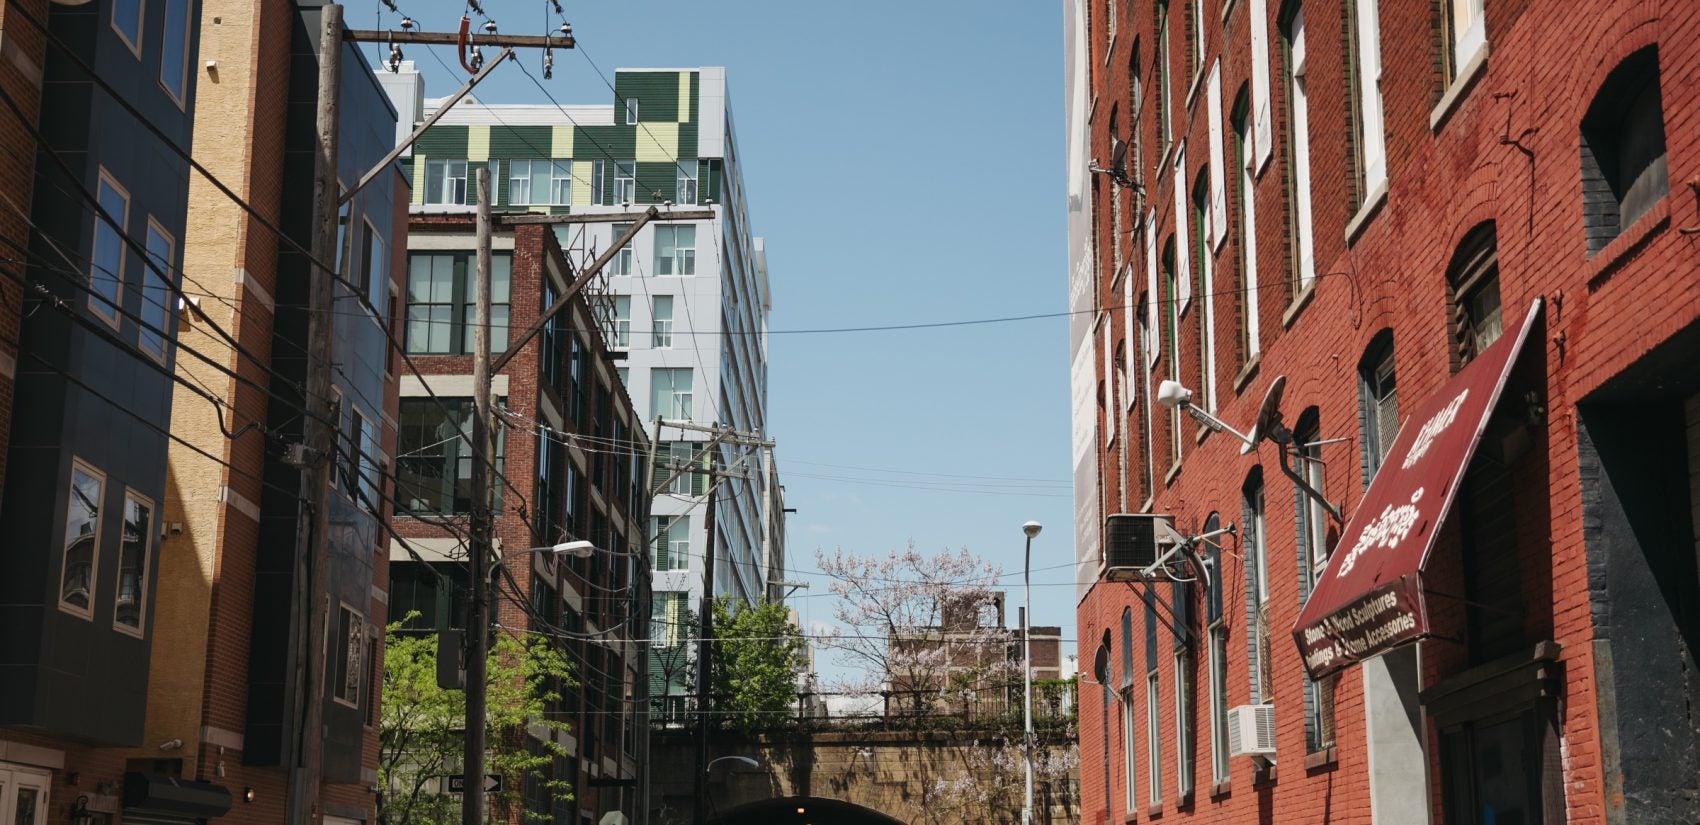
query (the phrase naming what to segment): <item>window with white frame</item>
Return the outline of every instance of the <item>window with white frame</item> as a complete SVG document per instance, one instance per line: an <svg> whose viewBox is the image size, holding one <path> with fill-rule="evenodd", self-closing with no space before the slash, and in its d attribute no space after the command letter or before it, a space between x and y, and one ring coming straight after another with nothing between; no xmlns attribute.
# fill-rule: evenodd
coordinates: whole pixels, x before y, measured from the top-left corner
<svg viewBox="0 0 1700 825"><path fill-rule="evenodd" d="M67 498L59 602L60 609L86 619L91 618L95 594L94 574L98 567L101 525L100 515L104 500L105 475L79 459L74 459L71 466L71 478Z"/></svg>
<svg viewBox="0 0 1700 825"><path fill-rule="evenodd" d="M1205 58L1204 37L1205 7L1203 0L1192 0L1191 41L1192 61L1191 59L1194 82L1202 76Z"/></svg>
<svg viewBox="0 0 1700 825"><path fill-rule="evenodd" d="M188 54L190 38L189 26L190 18L189 10L190 0L165 0L162 29L161 61L159 75L161 85L180 108L184 105L187 80Z"/></svg>
<svg viewBox="0 0 1700 825"><path fill-rule="evenodd" d="M629 276L633 274L633 243L628 242L610 259L606 267L608 272L612 276ZM612 225L609 243L617 242L631 228L631 224L620 223Z"/></svg>
<svg viewBox="0 0 1700 825"><path fill-rule="evenodd" d="M637 125L639 118L639 99L635 97L627 97L625 100L625 125Z"/></svg>
<svg viewBox="0 0 1700 825"><path fill-rule="evenodd" d="M381 484L378 471L379 463L379 428L356 407L353 412L357 438L351 440L350 448L360 450L355 464L357 471L353 492L359 506L376 515Z"/></svg>
<svg viewBox="0 0 1700 825"><path fill-rule="evenodd" d="M653 550L655 570L684 570L689 568L690 519L688 515L652 517L651 522L655 544Z"/></svg>
<svg viewBox="0 0 1700 825"><path fill-rule="evenodd" d="M635 171L635 161L615 161L615 167L613 201L617 204L629 204L636 201Z"/></svg>
<svg viewBox="0 0 1700 825"><path fill-rule="evenodd" d="M122 40L137 57L141 57L142 47L142 35L144 23L144 0L113 0L111 11L111 26L119 35Z"/></svg>
<svg viewBox="0 0 1700 825"><path fill-rule="evenodd" d="M1211 779L1212 787L1227 782L1229 770L1229 758L1227 718L1227 630L1221 558L1223 550L1216 541L1206 539L1203 545L1203 561L1208 573L1205 591L1205 624L1207 631L1207 667L1210 735ZM1221 529L1221 519L1218 513L1210 513L1205 522L1203 531L1207 534Z"/></svg>
<svg viewBox="0 0 1700 825"><path fill-rule="evenodd" d="M142 291L139 318L138 342L141 349L158 360L163 361L166 355L170 321L168 282L160 273L174 278L175 241L158 222L150 217L145 246L150 262L142 268Z"/></svg>
<svg viewBox="0 0 1700 825"><path fill-rule="evenodd" d="M591 204L605 204L607 165L605 160L598 159L592 161L592 181Z"/></svg>
<svg viewBox="0 0 1700 825"><path fill-rule="evenodd" d="M1269 572L1265 534L1265 490L1260 476L1249 479L1244 490L1245 532L1242 542L1246 568L1252 580L1248 582L1250 615L1248 619L1248 630L1253 636L1251 648L1252 656L1250 680L1253 687L1251 697L1254 704L1267 704L1273 701L1272 641L1273 629L1270 608Z"/></svg>
<svg viewBox="0 0 1700 825"><path fill-rule="evenodd" d="M1124 811L1130 815L1138 807L1135 778L1137 769L1135 755L1136 744L1133 695L1131 690L1124 690L1120 697L1121 736L1124 801Z"/></svg>
<svg viewBox="0 0 1700 825"><path fill-rule="evenodd" d="M467 180L468 164L466 160L438 160L427 158L426 163L426 182L424 198L426 204L467 204Z"/></svg>
<svg viewBox="0 0 1700 825"><path fill-rule="evenodd" d="M657 226L655 230L655 274L662 276L689 276L695 274L695 251L696 227L690 224Z"/></svg>
<svg viewBox="0 0 1700 825"><path fill-rule="evenodd" d="M1177 647L1173 655L1175 694L1175 760L1177 795L1183 799L1192 794L1194 783L1193 775L1194 723L1192 703L1193 679L1191 650L1185 647Z"/></svg>
<svg viewBox="0 0 1700 825"><path fill-rule="evenodd" d="M1164 359L1169 374L1175 381L1180 379L1178 364L1179 346L1179 327L1176 267L1176 244L1172 235L1165 244L1162 261L1165 291L1162 297L1164 322ZM1181 414L1177 408L1168 408L1170 459L1170 467L1178 466L1182 457Z"/></svg>
<svg viewBox="0 0 1700 825"><path fill-rule="evenodd" d="M631 315L630 310L630 296L624 295L607 295L604 310L608 325L604 331L609 346L624 349L630 346Z"/></svg>
<svg viewBox="0 0 1700 825"><path fill-rule="evenodd" d="M97 197L100 208L112 221L98 214L93 217L93 248L91 258L90 284L93 293L90 297L90 309L115 327L119 324L119 311L127 256L124 240L124 229L128 224L129 194L104 168L100 170Z"/></svg>
<svg viewBox="0 0 1700 825"><path fill-rule="evenodd" d="M1232 118L1233 140L1233 174L1236 184L1235 193L1234 230L1239 239L1235 255L1239 280L1237 327L1239 342L1239 368L1243 369L1260 354L1259 293L1257 286L1257 251L1253 160L1251 156L1252 120L1249 95L1243 89L1234 107Z"/></svg>
<svg viewBox="0 0 1700 825"><path fill-rule="evenodd" d="M1286 59L1289 119L1285 183L1287 187L1287 203L1290 214L1289 263L1292 294L1296 297L1313 282L1315 275L1313 237L1310 160L1310 146L1308 136L1308 81L1306 76L1307 54L1303 8L1296 8L1288 23L1284 42Z"/></svg>
<svg viewBox="0 0 1700 825"><path fill-rule="evenodd" d="M132 490L126 490L115 601L114 624L121 631L139 636L144 632L150 554L157 529L152 519L154 505L151 500Z"/></svg>
<svg viewBox="0 0 1700 825"><path fill-rule="evenodd" d="M651 368L651 409L655 414L667 419L678 420L692 419L692 368Z"/></svg>
<svg viewBox="0 0 1700 825"><path fill-rule="evenodd" d="M509 161L508 200L511 205L565 205L570 203L571 189L571 161L540 159L516 159Z"/></svg>
<svg viewBox="0 0 1700 825"><path fill-rule="evenodd" d="M655 295L652 300L652 347L660 349L671 348L673 344L673 310L674 298L670 295Z"/></svg>
<svg viewBox="0 0 1700 825"><path fill-rule="evenodd" d="M347 604L340 604L339 609L335 652L335 679L333 683L333 699L340 704L355 708L360 706L366 658L366 629L363 615Z"/></svg>
<svg viewBox="0 0 1700 825"><path fill-rule="evenodd" d="M1347 0L1348 6L1346 21L1348 32L1347 45L1351 53L1347 57L1347 70L1352 75L1349 90L1353 99L1353 144L1355 165L1356 203L1360 205L1386 181L1385 140L1382 97L1380 86L1381 72L1379 29L1379 0Z"/></svg>
<svg viewBox="0 0 1700 825"><path fill-rule="evenodd" d="M700 170L700 161L692 159L685 159L677 162L676 203L683 205L692 205L698 203L698 178Z"/></svg>
<svg viewBox="0 0 1700 825"><path fill-rule="evenodd" d="M657 592L652 600L651 623L651 639L653 647L665 649L675 647L683 640L685 631L686 592Z"/></svg>
<svg viewBox="0 0 1700 825"><path fill-rule="evenodd" d="M1158 0L1154 5L1156 20L1156 37L1159 54L1157 80L1159 88L1157 92L1158 146L1157 154L1159 159L1165 154L1172 139L1172 111L1170 30L1168 23L1168 3L1164 0Z"/></svg>
<svg viewBox="0 0 1700 825"><path fill-rule="evenodd" d="M1147 803L1153 807L1162 805L1162 796L1160 740L1160 712L1159 673L1153 668L1147 675L1146 688L1146 697L1147 789Z"/></svg>
<svg viewBox="0 0 1700 825"><path fill-rule="evenodd" d="M572 203L572 190L573 184L572 161L568 160L561 161L551 161L549 165L549 205L566 205Z"/></svg>
<svg viewBox="0 0 1700 825"><path fill-rule="evenodd" d="M1193 251L1199 276L1199 312L1197 317L1199 332L1199 378L1196 389L1198 406L1212 413L1216 412L1213 260L1209 235L1212 217L1209 193L1209 171L1201 168L1193 193L1192 221L1194 230Z"/></svg>
<svg viewBox="0 0 1700 825"><path fill-rule="evenodd" d="M1480 51L1486 46L1484 0L1441 0L1443 16L1443 37L1445 45L1445 58L1446 78L1448 83L1456 81Z"/></svg>

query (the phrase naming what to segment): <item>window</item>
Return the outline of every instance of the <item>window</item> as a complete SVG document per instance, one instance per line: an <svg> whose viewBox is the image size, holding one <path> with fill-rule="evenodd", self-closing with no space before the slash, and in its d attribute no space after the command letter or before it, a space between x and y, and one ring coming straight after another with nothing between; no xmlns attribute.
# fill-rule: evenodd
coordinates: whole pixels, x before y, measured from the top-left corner
<svg viewBox="0 0 1700 825"><path fill-rule="evenodd" d="M707 474L702 471L703 461L699 460L695 468L691 466L692 459L703 446L700 442L662 442L657 445L657 464L650 484L651 488L663 492L687 496L703 495L707 489Z"/></svg>
<svg viewBox="0 0 1700 825"><path fill-rule="evenodd" d="M605 195L607 191L605 186L607 161L601 159L592 161L592 197L591 202L595 204L605 204Z"/></svg>
<svg viewBox="0 0 1700 825"><path fill-rule="evenodd" d="M677 162L676 203L683 205L692 205L698 203L698 187L699 161L691 159L687 159Z"/></svg>
<svg viewBox="0 0 1700 825"><path fill-rule="evenodd" d="M1157 153L1160 163L1162 158L1166 153L1172 137L1172 127L1170 122L1172 109L1170 59L1170 40L1167 16L1168 6L1167 1L1161 1L1154 4L1156 20L1155 31L1159 53L1157 82L1159 87L1157 91L1157 132L1158 142Z"/></svg>
<svg viewBox="0 0 1700 825"><path fill-rule="evenodd" d="M633 274L633 242L628 242L608 261L607 270L611 276L629 276ZM615 243L631 229L632 224L613 224L609 242Z"/></svg>
<svg viewBox="0 0 1700 825"><path fill-rule="evenodd" d="M103 503L105 475L79 460L72 460L71 479L67 501L63 564L61 574L59 608L82 618L91 618L95 583L93 575L98 568L98 556L100 540L100 513Z"/></svg>
<svg viewBox="0 0 1700 825"><path fill-rule="evenodd" d="M513 205L565 205L571 202L571 161L536 159L517 159L509 162L509 177L508 202Z"/></svg>
<svg viewBox="0 0 1700 825"><path fill-rule="evenodd" d="M682 639L685 628L685 606L686 592L660 592L653 595L651 614L651 641L654 648L671 648L679 644Z"/></svg>
<svg viewBox="0 0 1700 825"><path fill-rule="evenodd" d="M1288 23L1285 42L1285 66L1287 73L1289 134L1286 143L1286 172L1283 180L1287 189L1289 280L1294 300L1314 281L1315 271L1312 229L1310 154L1308 135L1308 99L1306 72L1306 48L1303 9L1295 8Z"/></svg>
<svg viewBox="0 0 1700 825"><path fill-rule="evenodd" d="M1266 704L1273 701L1272 655L1272 626L1270 612L1268 564L1264 532L1265 496L1261 475L1255 471L1243 488L1243 511L1244 533L1242 540L1246 578L1247 626L1249 631L1250 695L1253 704Z"/></svg>
<svg viewBox="0 0 1700 825"><path fill-rule="evenodd" d="M386 284L385 245L375 226L368 220L363 220L363 230L361 244L361 257L356 266L354 283L363 293L361 297L368 300L381 317Z"/></svg>
<svg viewBox="0 0 1700 825"><path fill-rule="evenodd" d="M160 225L149 217L146 248L150 261L142 270L143 289L139 318L138 340L140 348L163 363L166 353L166 344L170 321L168 283L162 272L174 278L175 242Z"/></svg>
<svg viewBox="0 0 1700 825"><path fill-rule="evenodd" d="M1352 97L1351 116L1355 205L1360 205L1386 181L1385 138L1380 84L1381 72L1378 0L1346 0L1345 9L1348 54L1345 68L1349 75L1348 90Z"/></svg>
<svg viewBox="0 0 1700 825"><path fill-rule="evenodd" d="M1211 203L1209 199L1209 170L1200 170L1193 192L1192 218L1194 235L1192 252L1196 261L1196 270L1199 274L1199 311L1198 315L1199 339L1199 379L1197 383L1197 405L1212 413L1216 411L1215 381L1214 308L1213 263L1208 233L1211 222Z"/></svg>
<svg viewBox="0 0 1700 825"><path fill-rule="evenodd" d="M688 224L684 225L658 225L655 230L655 266L656 276L690 276L695 274L695 254L696 226Z"/></svg>
<svg viewBox="0 0 1700 825"><path fill-rule="evenodd" d="M126 490L125 506L121 538L114 621L114 625L120 630L140 637L144 630L150 554L157 528L152 521L153 501L132 490Z"/></svg>
<svg viewBox="0 0 1700 825"><path fill-rule="evenodd" d="M341 434L343 443L338 446L338 450L345 452L337 458L341 472L340 488L358 503L358 494L360 490L361 453L367 422L357 409L350 406L352 414L347 419L347 431Z"/></svg>
<svg viewBox="0 0 1700 825"><path fill-rule="evenodd" d="M1205 57L1204 40L1205 9L1203 0L1192 0L1191 9L1191 69L1194 84L1202 76Z"/></svg>
<svg viewBox="0 0 1700 825"><path fill-rule="evenodd" d="M406 512L441 513L467 513L471 505L471 437L474 406L471 398L445 398L412 397L400 399L398 420L396 507ZM505 431L497 416L492 435L495 472L500 474L504 465ZM499 492L500 480L494 486Z"/></svg>
<svg viewBox="0 0 1700 825"><path fill-rule="evenodd" d="M632 203L636 201L635 171L635 161L616 161L613 198L615 205Z"/></svg>
<svg viewBox="0 0 1700 825"><path fill-rule="evenodd" d="M1483 0L1440 0L1443 16L1444 64L1447 83L1456 81L1476 56L1486 45Z"/></svg>
<svg viewBox="0 0 1700 825"><path fill-rule="evenodd" d="M406 348L411 354L468 354L472 353L475 316L474 284L476 263L472 253L415 253L409 256ZM492 352L502 352L507 346L512 254L493 254L491 261L491 291L492 297L490 343Z"/></svg>
<svg viewBox="0 0 1700 825"><path fill-rule="evenodd" d="M189 0L165 0L162 33L161 62L159 76L161 85L180 108L184 105L187 76L189 33Z"/></svg>
<svg viewBox="0 0 1700 825"><path fill-rule="evenodd" d="M1121 733L1121 744L1123 758L1124 811L1131 815L1137 808L1137 800L1135 782L1136 768L1135 749L1136 745L1134 715L1134 706L1132 690L1123 690L1120 699Z"/></svg>
<svg viewBox="0 0 1700 825"><path fill-rule="evenodd" d="M654 538L654 569L659 570L683 570L689 568L689 549L690 519L688 515L651 517L651 531ZM686 474L687 483L691 474Z"/></svg>
<svg viewBox="0 0 1700 825"><path fill-rule="evenodd" d="M1160 806L1162 802L1162 785L1160 777L1161 758L1160 754L1159 673L1153 668L1148 674L1146 685L1146 709L1147 774L1148 778L1147 801L1152 806Z"/></svg>
<svg viewBox="0 0 1700 825"><path fill-rule="evenodd" d="M1208 632L1209 713L1211 742L1212 784L1227 782L1229 771L1227 712L1227 650L1226 646L1227 630L1223 599L1224 584L1222 580L1221 547L1216 541L1206 539L1203 544L1203 561L1208 574L1206 589L1205 622ZM1211 513L1204 523L1204 533L1214 532L1221 527L1219 514Z"/></svg>
<svg viewBox="0 0 1700 825"><path fill-rule="evenodd" d="M117 224L111 223L99 214L94 217L90 280L93 293L90 297L90 308L114 326L118 326L126 254L124 240L124 229L128 224L129 195L104 168L100 170L97 199L100 209Z"/></svg>
<svg viewBox="0 0 1700 825"><path fill-rule="evenodd" d="M359 708L364 680L363 672L366 659L366 629L363 615L343 603L339 608L336 643L335 679L333 685L333 699L340 704L355 708Z"/></svg>
<svg viewBox="0 0 1700 825"><path fill-rule="evenodd" d="M692 368L652 368L651 373L651 410L654 415L673 420L689 420L692 416Z"/></svg>
<svg viewBox="0 0 1700 825"><path fill-rule="evenodd" d="M378 470L379 462L379 428L356 408L353 412L355 438L351 439L350 446L359 450L357 468L356 484L353 490L358 505L376 515L378 498L381 482Z"/></svg>
<svg viewBox="0 0 1700 825"><path fill-rule="evenodd" d="M667 295L657 295L653 297L652 310L652 347L657 348L671 348L673 333L673 296Z"/></svg>
<svg viewBox="0 0 1700 825"><path fill-rule="evenodd" d="M135 55L140 59L142 48L142 33L144 22L144 0L113 0L111 15L111 26Z"/></svg>
<svg viewBox="0 0 1700 825"><path fill-rule="evenodd" d="M1308 598L1328 560L1327 532L1329 515L1321 503L1295 486L1298 518L1297 525L1300 560L1301 605ZM1334 690L1337 679L1333 676L1314 682L1306 674L1305 681L1307 751L1312 754L1334 745ZM1321 458L1319 419L1313 407L1301 414L1294 429L1296 469L1310 486L1318 492L1325 492L1324 465Z"/></svg>
<svg viewBox="0 0 1700 825"><path fill-rule="evenodd" d="M1235 183L1235 235L1239 240L1236 253L1240 298L1238 303L1237 328L1239 343L1239 365L1242 369L1260 354L1258 306L1256 232L1253 165L1250 155L1251 129L1249 94L1242 90L1235 104L1232 117L1234 137L1233 174Z"/></svg>
<svg viewBox="0 0 1700 825"><path fill-rule="evenodd" d="M1175 747L1177 794L1183 800L1193 793L1194 724L1192 704L1193 680L1191 650L1182 647L1176 649L1173 655L1175 690Z"/></svg>
<svg viewBox="0 0 1700 825"><path fill-rule="evenodd" d="M1399 426L1398 420L1392 331L1384 328L1372 340L1359 364L1361 425L1361 442L1363 446L1364 484L1366 488L1376 472L1397 434Z"/></svg>
<svg viewBox="0 0 1700 825"><path fill-rule="evenodd" d="M638 98L632 97L625 98L625 125L634 125L638 123L639 117L639 102Z"/></svg>
<svg viewBox="0 0 1700 825"><path fill-rule="evenodd" d="M1632 54L1609 73L1591 104L1581 126L1581 156L1584 229L1590 254L1598 251L1632 225L1669 192L1657 46L1648 46Z"/></svg>
<svg viewBox="0 0 1700 825"><path fill-rule="evenodd" d="M426 186L424 196L426 204L467 204L467 160L436 160L426 159Z"/></svg>
<svg viewBox="0 0 1700 825"><path fill-rule="evenodd" d="M602 310L606 323L604 330L604 337L611 348L626 349L630 344L631 319L630 314L630 295L607 295L604 299Z"/></svg>
<svg viewBox="0 0 1700 825"><path fill-rule="evenodd" d="M1177 292L1175 266L1175 242L1172 236L1165 244L1162 261L1164 280L1163 308L1164 320L1164 358L1170 375L1179 381L1179 371L1177 365L1179 341L1178 328ZM1181 459L1181 417L1178 408L1169 407L1167 415L1169 423L1171 467L1178 466Z"/></svg>
<svg viewBox="0 0 1700 825"><path fill-rule="evenodd" d="M1455 369L1467 363L1491 345L1503 333L1499 289L1495 224L1487 222L1472 230L1461 243L1448 270L1448 286L1452 302L1451 323Z"/></svg>

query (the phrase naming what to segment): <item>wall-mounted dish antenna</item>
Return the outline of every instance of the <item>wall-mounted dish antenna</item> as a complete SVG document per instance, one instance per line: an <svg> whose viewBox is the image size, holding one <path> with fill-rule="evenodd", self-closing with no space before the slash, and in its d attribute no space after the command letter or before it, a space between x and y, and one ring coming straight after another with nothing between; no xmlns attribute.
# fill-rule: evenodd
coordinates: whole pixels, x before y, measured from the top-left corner
<svg viewBox="0 0 1700 825"><path fill-rule="evenodd" d="M1284 389L1285 375L1277 376L1266 391L1250 436L1245 439L1247 443L1242 449L1242 454L1248 453L1262 440L1267 439L1277 444L1281 470L1306 496L1321 505L1336 523L1343 524L1343 516L1340 507L1332 503L1301 474L1292 469L1289 458L1294 448L1294 438L1292 432L1284 425L1279 407Z"/></svg>
<svg viewBox="0 0 1700 825"><path fill-rule="evenodd" d="M1274 429L1281 428L1281 417L1279 407L1284 390L1285 376L1277 376L1269 386L1261 403L1253 426L1241 448L1241 455L1249 454L1263 438L1269 437ZM1279 443L1286 443L1290 438L1290 433L1286 439Z"/></svg>

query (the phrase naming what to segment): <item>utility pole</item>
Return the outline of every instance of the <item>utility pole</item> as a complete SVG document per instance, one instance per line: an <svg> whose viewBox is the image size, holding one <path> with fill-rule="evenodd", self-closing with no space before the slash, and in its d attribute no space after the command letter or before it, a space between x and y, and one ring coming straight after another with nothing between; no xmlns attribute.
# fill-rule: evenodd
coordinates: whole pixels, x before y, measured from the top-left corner
<svg viewBox="0 0 1700 825"><path fill-rule="evenodd" d="M715 511L717 496L715 488L711 485L706 509L707 535L704 570L703 594L700 604L697 673L697 717L696 800L693 809L695 825L704 825L707 821L707 775L709 758L708 729L710 690L711 645L709 640L713 631L713 588L717 550L716 541Z"/></svg>
<svg viewBox="0 0 1700 825"><path fill-rule="evenodd" d="M333 439L335 427L323 420L340 421L340 411L332 397L333 274L308 262L308 335L304 382L303 443L301 497L296 529L296 566L297 622L294 717L299 724L296 752L290 769L286 816L290 825L312 825L318 821L324 733L323 707L328 658L328 504L331 475L334 462ZM334 3L321 7L311 251L315 261L336 259L338 142L342 6ZM300 626L301 618L307 620L304 634Z"/></svg>
<svg viewBox="0 0 1700 825"><path fill-rule="evenodd" d="M490 470L489 465L490 395L491 237L490 169L480 168L477 175L477 199L475 299L473 354L474 419L472 428L471 507L470 519L471 601L466 644L466 712L463 769L464 786L462 810L462 825L483 825L483 817L486 734L486 655L489 632L488 600L491 576L488 567L491 553Z"/></svg>

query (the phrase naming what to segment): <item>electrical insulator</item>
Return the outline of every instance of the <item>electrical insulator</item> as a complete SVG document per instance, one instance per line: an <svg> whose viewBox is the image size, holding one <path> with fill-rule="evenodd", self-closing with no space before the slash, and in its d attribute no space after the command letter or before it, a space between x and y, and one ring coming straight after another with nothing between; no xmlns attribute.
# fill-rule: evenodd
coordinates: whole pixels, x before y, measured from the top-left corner
<svg viewBox="0 0 1700 825"><path fill-rule="evenodd" d="M482 68L483 60L481 49L478 45L472 45L471 50L470 65L476 70Z"/></svg>
<svg viewBox="0 0 1700 825"><path fill-rule="evenodd" d="M392 43L388 60L388 67L392 73L399 73L399 67L403 59L403 52L398 46Z"/></svg>
<svg viewBox="0 0 1700 825"><path fill-rule="evenodd" d="M552 78L552 72L553 60L552 49L546 48L543 59L543 76L545 80Z"/></svg>
<svg viewBox="0 0 1700 825"><path fill-rule="evenodd" d="M405 31L410 31L415 27L415 22L412 18L404 16L399 22L399 26Z"/></svg>
<svg viewBox="0 0 1700 825"><path fill-rule="evenodd" d="M496 21L489 19L484 23L483 28L487 34L493 35L496 34L498 29Z"/></svg>
<svg viewBox="0 0 1700 825"><path fill-rule="evenodd" d="M572 33L571 23L563 22L559 29L560 33L564 36L570 37Z"/></svg>

